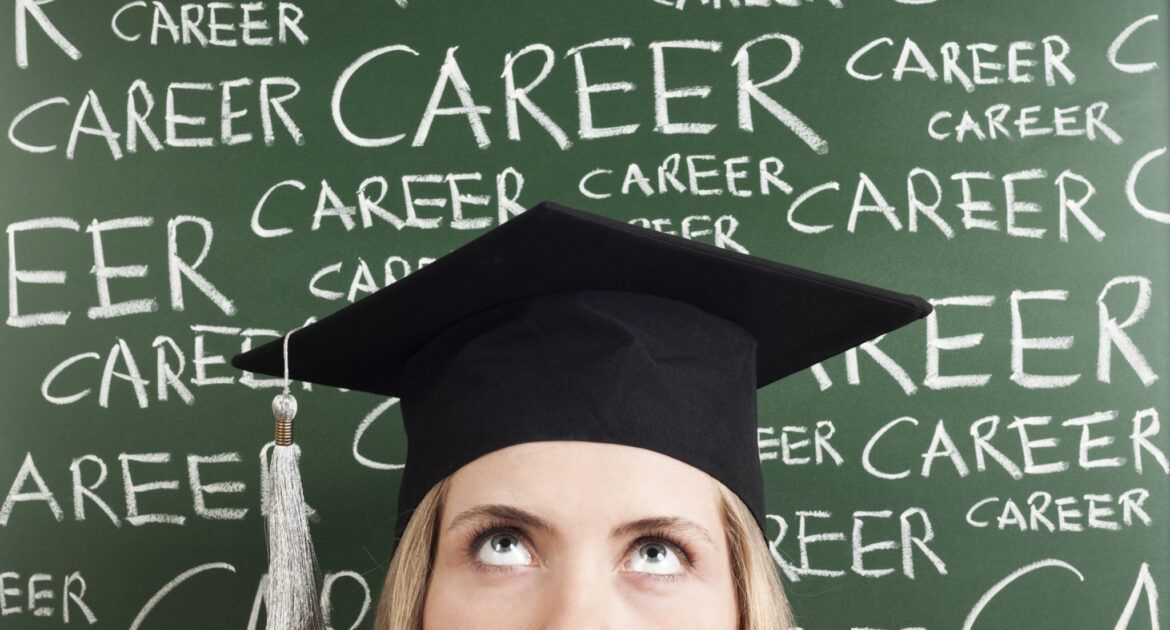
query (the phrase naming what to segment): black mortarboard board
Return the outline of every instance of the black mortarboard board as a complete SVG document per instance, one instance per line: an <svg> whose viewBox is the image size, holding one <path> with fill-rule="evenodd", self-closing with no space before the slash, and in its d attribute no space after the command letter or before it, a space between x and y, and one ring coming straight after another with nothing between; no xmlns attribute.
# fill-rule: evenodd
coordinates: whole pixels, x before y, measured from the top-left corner
<svg viewBox="0 0 1170 630"><path fill-rule="evenodd" d="M627 444L666 454L706 472L729 487L750 507L762 532L766 531L762 469L759 457L755 390L929 314L933 307L923 299L725 249L544 201L397 281L297 331L289 350L289 378L399 398L408 443L394 537L400 538L412 511L432 485L480 456L512 444L549 440L581 440ZM277 377L284 374L281 338L232 357L233 367Z"/></svg>

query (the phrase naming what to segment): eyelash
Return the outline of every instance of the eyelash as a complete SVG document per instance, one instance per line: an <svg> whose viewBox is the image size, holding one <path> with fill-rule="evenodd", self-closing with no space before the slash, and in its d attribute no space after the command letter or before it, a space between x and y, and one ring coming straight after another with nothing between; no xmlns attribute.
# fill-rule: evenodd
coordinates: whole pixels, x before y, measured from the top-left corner
<svg viewBox="0 0 1170 630"><path fill-rule="evenodd" d="M465 550L468 559L479 569L490 572L511 572L511 567L491 565L478 561L478 550L489 537L498 533L510 533L525 544L531 546L529 538L517 527L504 521L490 521L475 529L469 536L470 542ZM694 567L693 557L688 547L675 537L661 530L651 530L645 535L632 542L626 553L635 550L642 545L649 542L664 542L681 556L683 566L688 571ZM670 581L675 581L688 578L685 572L681 574L668 575L660 574L646 574L655 579Z"/></svg>

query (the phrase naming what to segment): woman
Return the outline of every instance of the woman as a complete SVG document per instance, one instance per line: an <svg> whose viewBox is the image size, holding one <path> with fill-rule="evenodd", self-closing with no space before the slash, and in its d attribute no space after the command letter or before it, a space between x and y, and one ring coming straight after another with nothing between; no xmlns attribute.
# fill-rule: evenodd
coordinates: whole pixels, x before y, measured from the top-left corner
<svg viewBox="0 0 1170 630"><path fill-rule="evenodd" d="M516 444L477 459L431 489L415 511L390 565L375 620L375 630L513 629L518 628L655 628L721 630L766 630L791 628L793 621L765 541L751 531L755 528L750 511L726 486L697 469L652 451L620 445L586 442L551 441ZM630 520L630 515L644 516L650 521L611 539L610 530ZM530 522L533 516L547 523L553 534ZM564 488L572 488L571 501L565 501Z"/></svg>
<svg viewBox="0 0 1170 630"><path fill-rule="evenodd" d="M928 314L932 307L918 298L682 239L545 201L393 284L298 331L292 349L278 339L232 358L237 368L399 398L408 448L399 491L394 553L378 611L378 628L389 630L443 630L469 628L679 628L773 630L793 623L767 548L767 522L757 433L756 390L761 387ZM269 548L293 550L270 558L269 611L277 607L290 628L310 625L315 616L295 609L311 600L299 571L272 573L307 555L278 531ZM296 514L297 526L305 526L297 506L268 513Z"/></svg>

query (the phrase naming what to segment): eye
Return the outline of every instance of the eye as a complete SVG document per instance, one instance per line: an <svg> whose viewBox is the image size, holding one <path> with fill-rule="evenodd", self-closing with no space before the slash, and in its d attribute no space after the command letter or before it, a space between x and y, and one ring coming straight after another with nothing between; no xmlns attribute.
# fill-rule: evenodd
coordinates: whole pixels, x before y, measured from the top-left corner
<svg viewBox="0 0 1170 630"><path fill-rule="evenodd" d="M642 544L636 544L636 551L630 564L632 571L660 575L679 575L686 572L683 563L686 555L675 545L664 541L656 540L650 540Z"/></svg>
<svg viewBox="0 0 1170 630"><path fill-rule="evenodd" d="M497 566L525 566L531 564L532 560L531 555L523 545L519 536L508 531L499 531L490 534L479 544L476 557L478 561L486 565Z"/></svg>
<svg viewBox="0 0 1170 630"><path fill-rule="evenodd" d="M528 547L528 537L513 526L500 523L489 523L471 534L471 543L465 548L472 561L482 569L496 571L507 571L511 567L521 567L533 565L533 556ZM658 579L674 581L687 578L693 566L693 560L688 548L667 534L646 533L648 534L632 542L627 553L634 552L627 564L627 571L651 575Z"/></svg>

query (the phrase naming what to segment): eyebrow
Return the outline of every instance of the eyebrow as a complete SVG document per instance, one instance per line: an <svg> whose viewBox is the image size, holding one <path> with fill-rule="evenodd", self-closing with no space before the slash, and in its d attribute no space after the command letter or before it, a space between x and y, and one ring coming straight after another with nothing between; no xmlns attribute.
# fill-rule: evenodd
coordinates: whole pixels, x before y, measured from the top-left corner
<svg viewBox="0 0 1170 630"><path fill-rule="evenodd" d="M453 518L447 529L451 531L468 522L490 519L496 519L516 522L531 529L541 530L555 536L557 532L555 527L537 515L517 507L503 504L483 504L465 510ZM715 542L708 529L690 519L676 516L653 516L639 519L620 524L612 530L611 537L618 537L629 534L656 530L702 538L715 547Z"/></svg>

